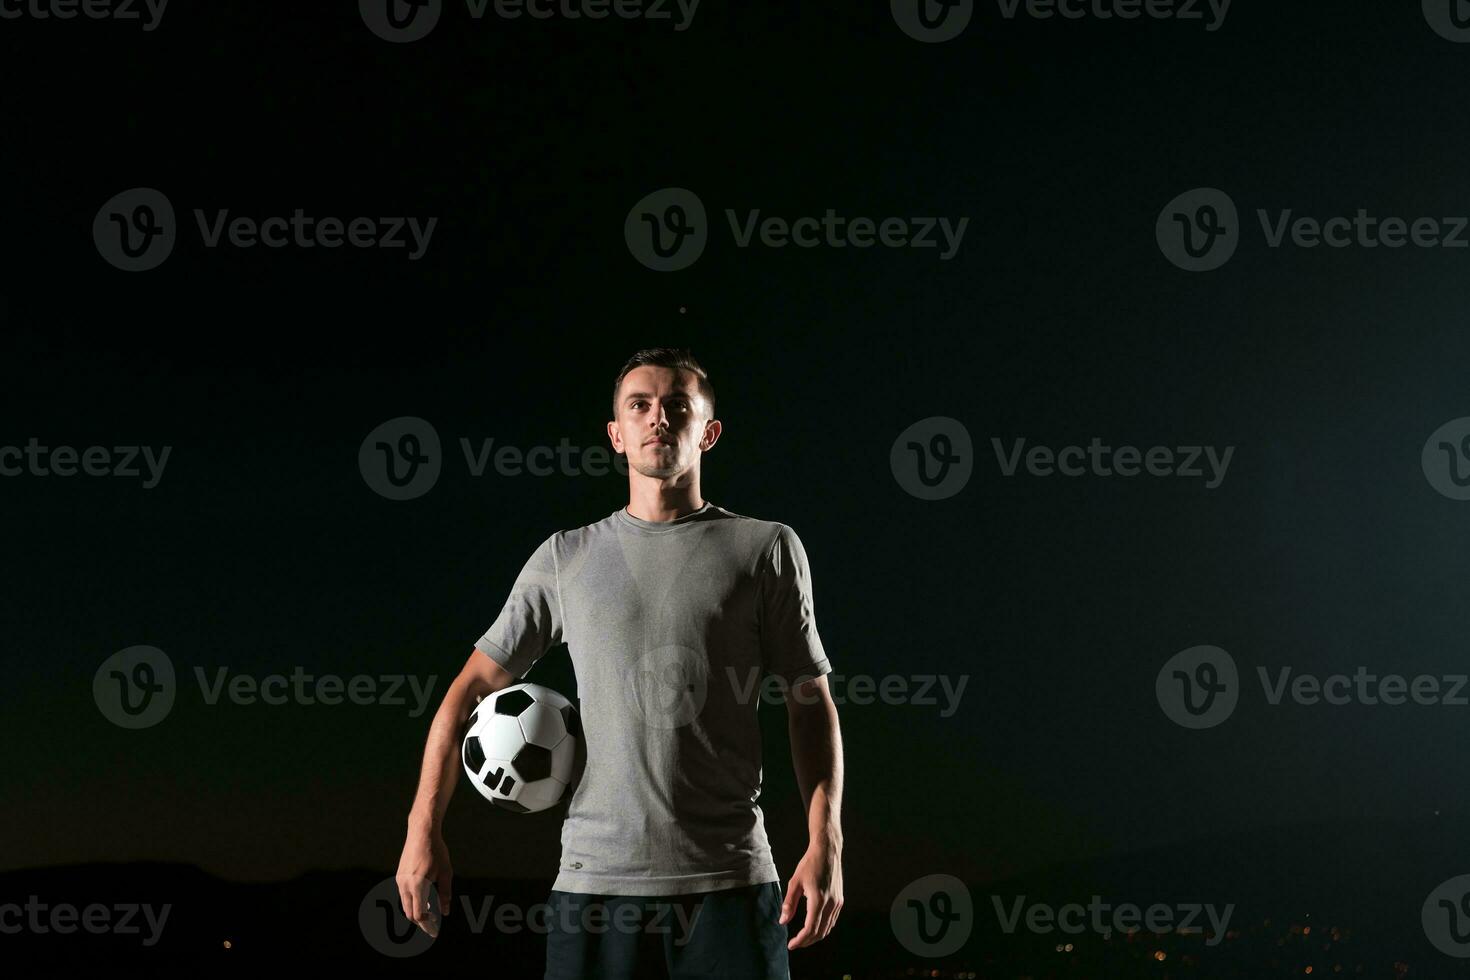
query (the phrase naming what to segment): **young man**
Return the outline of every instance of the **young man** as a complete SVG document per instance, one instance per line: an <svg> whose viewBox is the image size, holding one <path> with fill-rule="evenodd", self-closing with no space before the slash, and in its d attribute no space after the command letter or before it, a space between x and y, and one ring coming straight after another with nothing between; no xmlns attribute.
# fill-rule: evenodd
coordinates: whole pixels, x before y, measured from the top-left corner
<svg viewBox="0 0 1470 980"><path fill-rule="evenodd" d="M546 978L788 978L787 950L814 943L830 933L843 904L840 814L842 755L837 713L824 676L831 669L816 629L809 564L798 536L785 525L738 516L701 498L700 463L722 433L708 376L687 351L659 348L635 353L616 378L609 439L629 463L629 504L596 524L550 535L528 560L499 616L477 644L434 718L397 878L405 914L432 935L450 906L451 868L440 826L458 774L462 723L480 698L516 682L552 645L567 644L576 673L587 760L562 829L562 863L549 900ZM809 844L783 894L759 808L762 742L756 716L762 677L768 673L783 679L796 775L807 810ZM788 939L786 927L804 899L801 927ZM437 886L440 909L428 908L429 884Z"/></svg>

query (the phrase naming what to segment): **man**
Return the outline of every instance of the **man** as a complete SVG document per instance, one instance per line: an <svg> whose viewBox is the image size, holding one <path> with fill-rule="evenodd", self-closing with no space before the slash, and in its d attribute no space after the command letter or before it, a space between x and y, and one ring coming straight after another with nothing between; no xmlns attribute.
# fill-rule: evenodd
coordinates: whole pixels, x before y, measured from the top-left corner
<svg viewBox="0 0 1470 980"><path fill-rule="evenodd" d="M790 527L733 514L702 499L699 464L721 435L710 379L687 350L659 348L635 353L615 379L610 441L629 461L629 504L596 524L554 534L541 544L520 573L510 598L449 689L432 724L397 881L406 916L433 935L450 905L451 871L441 820L459 773L459 740L465 718L480 698L515 683L549 647L566 643L576 672L587 759L562 829L562 863L549 900L546 978L788 978L787 950L815 943L830 933L843 904L840 813L842 758L837 713L824 676L831 669L816 629L809 566L801 542ZM783 681L796 776L807 810L809 845L782 893L759 807L762 744L756 715L761 678L769 673ZM795 936L784 928L805 904ZM430 883L437 887L440 909L429 908Z"/></svg>

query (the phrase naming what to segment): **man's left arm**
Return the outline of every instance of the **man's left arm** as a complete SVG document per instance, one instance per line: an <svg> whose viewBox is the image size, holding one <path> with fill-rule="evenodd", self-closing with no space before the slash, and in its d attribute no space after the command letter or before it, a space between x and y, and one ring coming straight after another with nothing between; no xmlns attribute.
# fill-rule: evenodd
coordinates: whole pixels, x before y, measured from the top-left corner
<svg viewBox="0 0 1470 980"><path fill-rule="evenodd" d="M779 920L783 925L791 920L803 895L807 901L804 927L787 943L790 950L825 939L835 924L843 904L841 806L843 771L842 746L837 712L825 676L802 679L787 691L788 724L795 772L808 817L809 844L790 881Z"/></svg>

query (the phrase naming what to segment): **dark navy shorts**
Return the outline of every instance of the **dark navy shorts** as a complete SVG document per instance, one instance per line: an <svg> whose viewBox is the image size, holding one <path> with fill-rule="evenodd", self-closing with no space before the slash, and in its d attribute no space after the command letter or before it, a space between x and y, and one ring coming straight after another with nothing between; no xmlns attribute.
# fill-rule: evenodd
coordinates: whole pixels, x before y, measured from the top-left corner
<svg viewBox="0 0 1470 980"><path fill-rule="evenodd" d="M647 897L592 895L551 890L548 902L546 980L646 980L668 977L672 980L788 980L787 927L778 922L783 895L779 881L762 884L679 896Z"/></svg>

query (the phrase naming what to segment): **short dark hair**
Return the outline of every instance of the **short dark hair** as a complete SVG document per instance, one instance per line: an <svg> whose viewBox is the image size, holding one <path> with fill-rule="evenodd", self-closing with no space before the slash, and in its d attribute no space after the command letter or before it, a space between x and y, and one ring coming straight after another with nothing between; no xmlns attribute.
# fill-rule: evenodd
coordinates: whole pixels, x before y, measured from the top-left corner
<svg viewBox="0 0 1470 980"><path fill-rule="evenodd" d="M711 417L714 418L715 394L706 372L696 360L688 348L675 348L659 347L642 349L629 358L615 379L613 393L613 417L617 418L617 407L621 385L627 373L641 366L654 366L675 368L689 371L695 375L699 392L708 403Z"/></svg>

